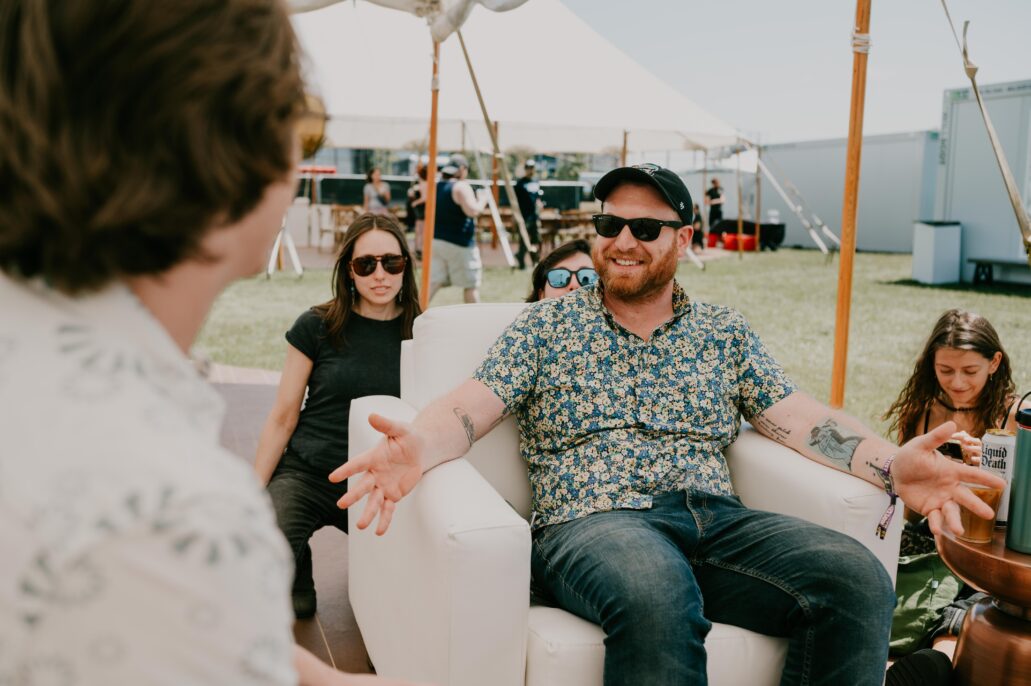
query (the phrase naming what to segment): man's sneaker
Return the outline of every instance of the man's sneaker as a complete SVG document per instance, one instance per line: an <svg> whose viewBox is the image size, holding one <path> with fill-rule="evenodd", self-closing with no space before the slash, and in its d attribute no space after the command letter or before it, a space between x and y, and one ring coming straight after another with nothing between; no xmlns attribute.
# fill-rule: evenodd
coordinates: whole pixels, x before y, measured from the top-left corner
<svg viewBox="0 0 1031 686"><path fill-rule="evenodd" d="M293 592L292 597L293 610L296 619L309 619L315 615L317 605L316 592L312 589L311 591Z"/></svg>

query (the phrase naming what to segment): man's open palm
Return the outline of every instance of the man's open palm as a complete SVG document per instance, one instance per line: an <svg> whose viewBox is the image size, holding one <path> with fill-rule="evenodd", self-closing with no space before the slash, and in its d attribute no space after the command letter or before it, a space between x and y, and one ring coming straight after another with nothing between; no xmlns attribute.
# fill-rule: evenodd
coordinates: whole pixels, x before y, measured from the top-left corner
<svg viewBox="0 0 1031 686"><path fill-rule="evenodd" d="M378 515L377 535L382 535L388 529L397 502L411 491L422 476L423 468L421 457L424 447L424 442L411 425L391 420L376 414L371 414L368 420L371 426L385 436L373 448L352 458L329 475L329 480L338 483L356 474L363 473L356 483L349 484L348 492L336 503L342 509L346 509L365 496L370 496L357 524L359 529L366 529Z"/></svg>
<svg viewBox="0 0 1031 686"><path fill-rule="evenodd" d="M959 504L987 520L993 516L992 510L963 483L974 484L1003 489L1006 484L1001 478L985 470L953 461L936 452L936 448L949 439L957 429L953 422L947 422L932 431L912 439L899 449L891 469L897 493L909 507L927 516L932 533L939 535L947 528L958 535L963 532L959 514Z"/></svg>

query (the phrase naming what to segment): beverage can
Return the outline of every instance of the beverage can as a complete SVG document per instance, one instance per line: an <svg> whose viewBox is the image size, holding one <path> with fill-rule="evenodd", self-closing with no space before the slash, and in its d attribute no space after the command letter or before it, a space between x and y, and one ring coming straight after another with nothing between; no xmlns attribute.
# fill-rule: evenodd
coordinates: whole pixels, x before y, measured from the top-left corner
<svg viewBox="0 0 1031 686"><path fill-rule="evenodd" d="M1009 504L1015 454L1016 432L999 429L989 429L982 438L982 447L981 468L999 476L1006 481L1006 485L997 514L997 525L1002 526L1007 525Z"/></svg>

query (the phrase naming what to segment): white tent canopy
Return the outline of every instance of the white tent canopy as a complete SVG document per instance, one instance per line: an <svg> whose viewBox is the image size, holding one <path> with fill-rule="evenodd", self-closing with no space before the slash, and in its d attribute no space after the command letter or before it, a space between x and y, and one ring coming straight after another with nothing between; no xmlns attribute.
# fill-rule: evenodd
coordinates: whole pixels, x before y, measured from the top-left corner
<svg viewBox="0 0 1031 686"><path fill-rule="evenodd" d="M491 118L498 122L502 148L520 147L542 152L618 153L626 130L628 151L684 150L729 145L738 139L736 130L661 81L591 29L558 0L532 0L514 10L498 13L475 9L462 29ZM310 61L311 79L324 98L331 118L326 131L331 142L340 147L392 149L418 147L427 138L433 44L425 22L411 15L364 2L347 2L292 17L296 31ZM441 45L439 124L439 147L444 150L488 146L489 139L458 41L453 37Z"/></svg>

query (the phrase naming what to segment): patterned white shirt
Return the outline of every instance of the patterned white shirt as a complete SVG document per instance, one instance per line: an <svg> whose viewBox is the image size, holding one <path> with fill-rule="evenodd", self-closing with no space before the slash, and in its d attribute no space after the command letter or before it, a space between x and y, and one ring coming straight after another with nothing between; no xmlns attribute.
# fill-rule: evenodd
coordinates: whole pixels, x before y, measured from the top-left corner
<svg viewBox="0 0 1031 686"><path fill-rule="evenodd" d="M165 331L127 288L118 285L90 297L67 298L37 283L25 285L0 276L0 684L98 685L295 684L289 591L293 565L270 506L246 463L219 447L218 438L224 409L220 396L202 381Z"/></svg>

